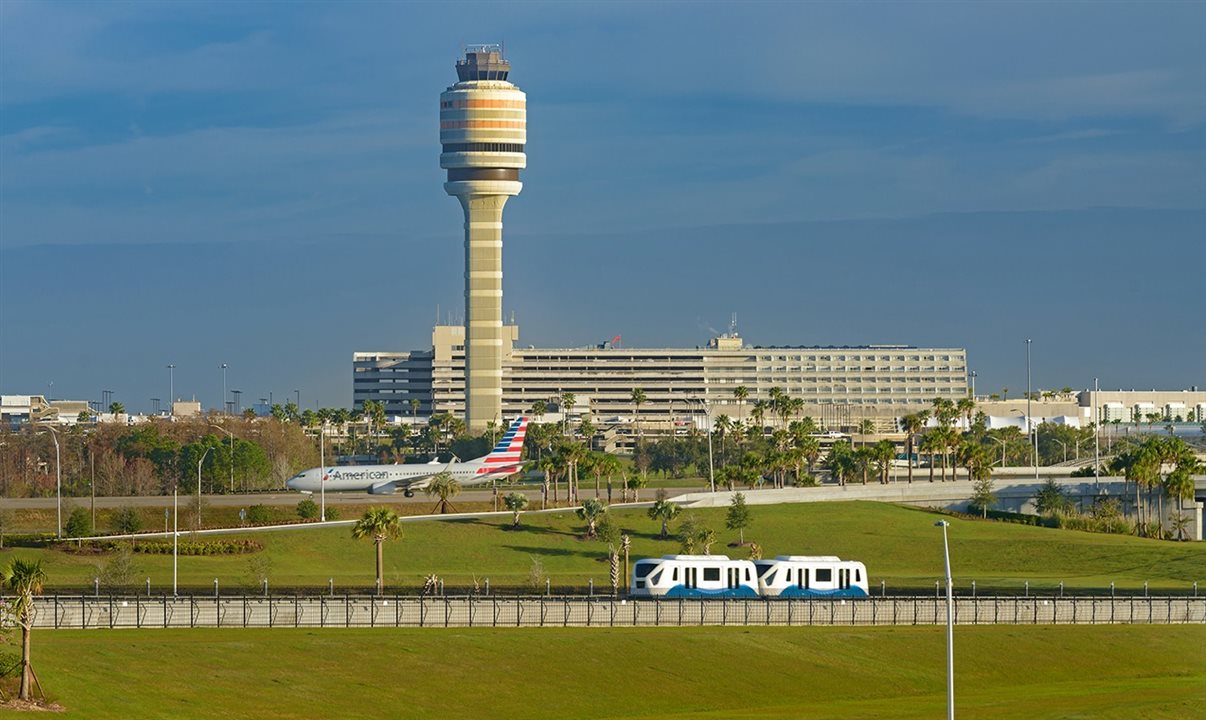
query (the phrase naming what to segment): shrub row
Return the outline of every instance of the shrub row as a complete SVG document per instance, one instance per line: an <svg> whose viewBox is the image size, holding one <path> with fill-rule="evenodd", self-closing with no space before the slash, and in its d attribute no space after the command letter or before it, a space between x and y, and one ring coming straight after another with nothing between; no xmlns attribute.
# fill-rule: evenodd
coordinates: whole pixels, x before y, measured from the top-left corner
<svg viewBox="0 0 1206 720"><path fill-rule="evenodd" d="M233 555L252 553L262 550L263 546L256 541L247 539L233 539L231 540L183 541L178 543L178 554L188 556ZM110 552L130 547L127 543L114 541L91 541L77 544L62 543L62 550L77 554L91 554L101 552ZM145 554L170 554L174 551L172 543L165 541L141 541L133 544L133 552Z"/></svg>

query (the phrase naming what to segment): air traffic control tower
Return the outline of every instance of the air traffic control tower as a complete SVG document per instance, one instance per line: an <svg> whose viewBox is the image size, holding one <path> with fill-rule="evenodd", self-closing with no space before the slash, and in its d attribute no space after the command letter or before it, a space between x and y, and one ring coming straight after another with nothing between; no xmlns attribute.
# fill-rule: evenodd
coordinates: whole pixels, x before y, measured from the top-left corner
<svg viewBox="0 0 1206 720"><path fill-rule="evenodd" d="M458 82L440 95L440 167L447 170L446 192L460 199L465 219L465 380L466 424L471 431L483 432L490 421L501 423L503 336L502 299L502 213L508 198L520 193L519 171L526 166L526 95L507 80L511 68L498 45L470 45L466 49L464 58L456 63Z"/></svg>

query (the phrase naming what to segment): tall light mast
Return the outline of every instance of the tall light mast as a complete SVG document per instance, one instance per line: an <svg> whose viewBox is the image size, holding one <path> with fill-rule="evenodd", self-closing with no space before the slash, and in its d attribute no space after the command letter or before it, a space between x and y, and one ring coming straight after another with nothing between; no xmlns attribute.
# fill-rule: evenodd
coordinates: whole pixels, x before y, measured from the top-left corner
<svg viewBox="0 0 1206 720"><path fill-rule="evenodd" d="M522 192L519 171L526 166L526 95L507 80L511 68L498 45L468 45L464 58L456 63L458 82L440 95L440 167L447 170L446 192L460 199L465 219L465 382L466 424L471 431L484 432L488 422L501 422L503 345L502 290L502 212L508 198Z"/></svg>

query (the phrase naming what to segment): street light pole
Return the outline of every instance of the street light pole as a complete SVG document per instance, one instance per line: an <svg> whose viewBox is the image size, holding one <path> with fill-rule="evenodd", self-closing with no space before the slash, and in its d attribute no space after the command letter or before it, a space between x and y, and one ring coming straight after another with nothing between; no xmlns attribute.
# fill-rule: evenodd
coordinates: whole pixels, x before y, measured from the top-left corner
<svg viewBox="0 0 1206 720"><path fill-rule="evenodd" d="M1098 407L1098 378L1094 378L1094 390L1092 404L1094 415L1093 427L1094 431L1094 444L1095 448L1094 463L1094 473L1095 483L1099 491L1100 488L1100 457L1099 428L1101 421L1100 413Z"/></svg>
<svg viewBox="0 0 1206 720"><path fill-rule="evenodd" d="M301 411L300 398L300 390L295 388L296 404L299 415Z"/></svg>
<svg viewBox="0 0 1206 720"><path fill-rule="evenodd" d="M210 447L206 448L206 449L198 463L197 478L198 485L197 492L198 501L197 506L197 529L201 529L201 503L202 499L201 486L201 473L202 465L209 453L214 448Z"/></svg>
<svg viewBox="0 0 1206 720"><path fill-rule="evenodd" d="M954 675L953 652L953 628L954 620L952 579L951 575L947 529L950 523L942 519L934 525L942 527L944 548L945 575L947 594L947 720L954 720Z"/></svg>
<svg viewBox="0 0 1206 720"><path fill-rule="evenodd" d="M326 522L325 507L325 484L326 480L325 465L325 421L320 427L320 522Z"/></svg>
<svg viewBox="0 0 1206 720"><path fill-rule="evenodd" d="M177 596L178 562L178 485L174 485L173 490L173 581L172 586L173 592L173 596ZM203 454L202 460L205 459Z"/></svg>
<svg viewBox="0 0 1206 720"><path fill-rule="evenodd" d="M1031 378L1031 346L1032 340L1027 337L1026 342L1027 372L1027 429L1028 433L1032 433L1034 478L1037 482L1039 474L1038 469L1039 458L1038 451L1038 444L1037 429L1033 427L1031 408L1032 397Z"/></svg>
<svg viewBox="0 0 1206 720"><path fill-rule="evenodd" d="M223 415L228 414L226 402L227 392L227 369L228 367L227 363L222 363L221 366L223 382L223 392L221 402L221 407Z"/></svg>
<svg viewBox="0 0 1206 720"><path fill-rule="evenodd" d="M1066 444L1062 441L1057 438L1050 438L1055 442L1060 444L1063 452L1063 460L1065 464L1067 461L1067 451Z"/></svg>
<svg viewBox="0 0 1206 720"><path fill-rule="evenodd" d="M228 435L230 439L230 476L229 485L230 491L233 495L233 481L234 449L234 437L232 432L221 426L211 423L210 426L220 430Z"/></svg>
<svg viewBox="0 0 1206 720"><path fill-rule="evenodd" d="M996 442L1000 444L1002 448L1001 463L1001 467L1005 467L1006 457L1006 445L1005 441L990 435L986 434L985 437Z"/></svg>
<svg viewBox="0 0 1206 720"><path fill-rule="evenodd" d="M708 420L706 431L708 443L709 477L711 492L716 492L716 488L714 472L713 452L711 408L705 399L694 398L700 403L704 410L706 419Z"/></svg>
<svg viewBox="0 0 1206 720"><path fill-rule="evenodd" d="M169 416L173 416L174 412L174 368L177 367L173 364L169 364L166 366L169 371L169 384L170 388L169 397Z"/></svg>
<svg viewBox="0 0 1206 720"><path fill-rule="evenodd" d="M62 538L62 521L61 512L62 508L61 497L61 458L60 445L57 436L57 432L47 424L46 429L51 432L52 438L54 442L56 454L56 537Z"/></svg>

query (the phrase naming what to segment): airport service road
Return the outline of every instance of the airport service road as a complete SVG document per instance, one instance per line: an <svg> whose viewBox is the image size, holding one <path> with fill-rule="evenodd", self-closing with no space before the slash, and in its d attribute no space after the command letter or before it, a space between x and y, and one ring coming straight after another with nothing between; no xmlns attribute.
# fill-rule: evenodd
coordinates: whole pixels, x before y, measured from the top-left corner
<svg viewBox="0 0 1206 720"><path fill-rule="evenodd" d="M318 502L318 494L311 495L290 491L227 495L203 495L204 502L211 507L232 507L243 508L258 504L269 506L293 506L307 496ZM402 504L406 503L431 504L434 500L420 491L409 499L402 494L374 495L366 493L326 493L326 503L331 505ZM171 496L135 496L131 497L96 497L96 508L105 509L128 507L171 507ZM56 506L56 497L0 499L0 509L13 510L53 510ZM457 502L491 502L493 498L491 490L463 490L457 497ZM523 492L532 501L539 501L541 489L537 486L522 487L499 487L499 496L512 492ZM701 490L698 486L679 488L667 488L667 494L672 497ZM63 498L65 503L69 501L74 506L88 506L90 497ZM593 488L583 486L580 491L582 497L593 496ZM642 499L652 499L655 489L641 490ZM620 495L617 488L612 496L618 501ZM180 495L182 506L189 496Z"/></svg>

